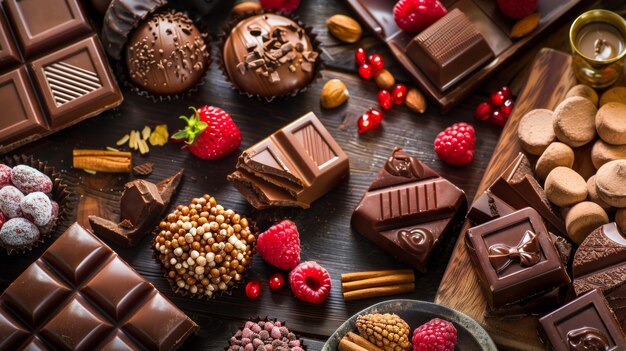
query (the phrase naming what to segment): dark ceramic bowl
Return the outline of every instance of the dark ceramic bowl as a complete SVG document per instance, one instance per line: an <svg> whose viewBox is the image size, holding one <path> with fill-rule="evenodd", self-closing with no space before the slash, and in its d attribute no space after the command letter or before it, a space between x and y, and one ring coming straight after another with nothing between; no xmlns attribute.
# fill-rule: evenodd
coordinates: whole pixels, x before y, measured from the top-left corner
<svg viewBox="0 0 626 351"><path fill-rule="evenodd" d="M497 351L497 348L487 333L477 322L466 315L444 306L428 302L413 300L397 300L391 300L373 305L357 313L340 326L327 341L321 351L337 351L340 339L350 331L356 331L355 321L359 315L374 313L394 313L398 315L408 323L412 331L419 326L436 317L452 322L457 330L458 336L457 344L454 350L463 351Z"/></svg>

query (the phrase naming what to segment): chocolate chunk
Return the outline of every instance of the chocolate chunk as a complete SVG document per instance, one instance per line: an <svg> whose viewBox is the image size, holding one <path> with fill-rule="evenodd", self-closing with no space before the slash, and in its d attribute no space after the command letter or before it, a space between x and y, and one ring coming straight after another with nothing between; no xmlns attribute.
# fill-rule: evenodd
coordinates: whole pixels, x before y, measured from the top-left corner
<svg viewBox="0 0 626 351"><path fill-rule="evenodd" d="M349 159L316 116L310 112L243 152L238 160L235 171L227 177L249 202L257 209L279 206L295 206L306 208L314 201L348 178L349 174Z"/></svg>
<svg viewBox="0 0 626 351"><path fill-rule="evenodd" d="M278 72L275 71L270 74L270 83L275 83L280 81L280 77L278 73Z"/></svg>
<svg viewBox="0 0 626 351"><path fill-rule="evenodd" d="M146 176L150 175L153 171L154 164L150 162L146 163L145 163L135 166L134 166L132 170L134 175L139 176Z"/></svg>
<svg viewBox="0 0 626 351"><path fill-rule="evenodd" d="M531 208L525 208L478 226L468 229L465 242L472 262L478 275L488 302L491 308L499 308L508 304L524 301L553 289L570 283L564 264L538 212Z"/></svg>
<svg viewBox="0 0 626 351"><path fill-rule="evenodd" d="M0 345L7 350L37 349L42 350L51 348L64 350L127 349L146 349L171 350L179 348L190 335L199 329L197 325L106 245L75 222L31 265L0 295L0 329L3 335Z"/></svg>
<svg viewBox="0 0 626 351"><path fill-rule="evenodd" d="M421 162L405 153L400 148L396 147L354 211L351 220L351 226L358 232L405 263L423 272L427 270L427 263L433 252L460 217L466 204L466 198L464 192Z"/></svg>
<svg viewBox="0 0 626 351"><path fill-rule="evenodd" d="M149 232L157 225L182 177L182 170L174 176L168 178L157 184L150 183L144 180L137 180L129 182L125 185L125 189L120 201L120 219L122 222L118 224L112 221L93 215L89 216L89 221L93 231L97 235L112 241L119 245L128 246L134 246Z"/></svg>
<svg viewBox="0 0 626 351"><path fill-rule="evenodd" d="M475 225L481 224L491 220L511 213L516 210L498 197L492 194L491 191L487 190L473 202L469 211L466 217Z"/></svg>
<svg viewBox="0 0 626 351"><path fill-rule="evenodd" d="M313 67L310 62L302 62L300 66L302 71L307 72L311 72L313 68Z"/></svg>
<svg viewBox="0 0 626 351"><path fill-rule="evenodd" d="M625 335L617 322L606 301L598 290L591 291L540 319L539 321L543 334L554 351L559 351L596 350L611 351L626 350Z"/></svg>

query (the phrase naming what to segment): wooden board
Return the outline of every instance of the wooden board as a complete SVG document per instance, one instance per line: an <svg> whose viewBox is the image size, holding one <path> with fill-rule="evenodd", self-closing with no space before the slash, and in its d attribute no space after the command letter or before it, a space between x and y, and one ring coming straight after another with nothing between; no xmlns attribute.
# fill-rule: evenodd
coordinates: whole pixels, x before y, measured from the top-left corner
<svg viewBox="0 0 626 351"><path fill-rule="evenodd" d="M457 242L436 296L435 302L448 306L469 315L480 323L489 333L495 342L504 349L537 350L545 349L538 338L536 318L527 317L523 319L507 320L486 318L485 313L487 306L482 289L470 261L465 245L465 231L469 226L467 220L462 230L462 234ZM553 109L564 97L569 89L576 83L572 68L572 59L570 55L550 49L543 49L537 55L523 89L517 99L517 104L502 134L476 193L481 194L501 173L520 152L521 148L517 134L518 125L522 116L532 109L541 108Z"/></svg>

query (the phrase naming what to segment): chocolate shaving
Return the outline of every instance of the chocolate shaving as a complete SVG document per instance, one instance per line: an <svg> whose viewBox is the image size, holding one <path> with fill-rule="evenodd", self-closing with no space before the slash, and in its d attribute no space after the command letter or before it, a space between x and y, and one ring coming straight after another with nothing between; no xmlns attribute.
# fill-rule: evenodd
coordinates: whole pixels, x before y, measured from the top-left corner
<svg viewBox="0 0 626 351"><path fill-rule="evenodd" d="M153 168L154 164L149 162L147 163L141 164L134 167L133 168L133 174L137 176L146 176L150 175L153 171Z"/></svg>

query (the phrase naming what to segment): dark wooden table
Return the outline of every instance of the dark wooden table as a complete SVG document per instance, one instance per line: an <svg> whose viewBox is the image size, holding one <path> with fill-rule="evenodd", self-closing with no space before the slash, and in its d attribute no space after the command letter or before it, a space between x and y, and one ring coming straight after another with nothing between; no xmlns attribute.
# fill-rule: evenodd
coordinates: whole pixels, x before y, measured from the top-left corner
<svg viewBox="0 0 626 351"><path fill-rule="evenodd" d="M387 68L400 80L410 84L384 45L367 32L358 44L343 45L328 34L325 23L327 17L339 13L355 16L342 1L303 0L297 14L318 33L323 48L326 70L307 92L291 99L268 103L247 98L232 90L214 60L204 86L195 94L184 99L156 103L123 89L125 100L120 107L14 151L18 153L31 154L62 170L76 192L78 203L75 219L85 226L88 214L109 214L116 211L116 200L129 176L100 174L91 175L71 167L71 153L73 148L102 148L114 145L115 141L131 130L167 122L171 132L181 126L178 116L189 112L187 107L206 104L218 106L229 112L241 130L243 137L241 151L306 112L313 111L324 123L350 158L351 179L314 203L309 210L287 209L255 211L226 180L226 175L234 169L237 153L216 161L201 160L180 149L180 144L169 143L164 147L153 147L147 156L134 155L135 163L150 161L156 163L155 172L147 179L156 181L171 175L182 166L186 171L184 181L172 204L187 203L193 197L208 193L216 197L221 204L258 221L264 231L274 219L290 218L298 224L302 245L302 260L315 260L330 271L333 285L329 298L320 306L309 305L295 298L288 287L275 291L269 291L267 278L278 270L267 264L257 254L247 277L261 280L264 289L258 300L247 299L242 285L230 295L208 301L185 298L173 293L152 256L149 236L136 248L126 249L110 244L129 263L201 326L201 331L184 345L185 350L218 350L228 345L228 338L250 317L265 316L286 321L289 327L304 337L309 350L319 350L328 336L351 315L368 306L389 298L377 298L346 303L341 296L340 273L355 271L404 268L402 264L352 230L349 225L351 213L374 176L396 144L427 163L465 191L469 199L473 197L502 129L489 123L473 120L473 110L477 103L487 99L488 92L506 84L511 86L514 93L518 91L528 64L538 49L547 46L568 51L567 32L571 18L560 22L547 38L522 54L480 90L446 115L431 107L421 116L401 105L388 112L380 129L361 135L357 133L356 120L366 109L377 106L375 83L361 79L355 74L353 51L360 46L383 55ZM433 141L438 132L458 121L474 123L477 139L474 162L464 167L448 166L437 159L433 149ZM456 238L451 238L433 259L429 273L416 275L416 292L396 297L433 301ZM52 240L25 255L0 255L0 291L4 290L21 272L39 256ZM322 109L319 104L320 87L330 78L339 78L347 84L351 97L347 104L332 110ZM231 2L227 2L201 20L211 29L214 42L221 26L228 22ZM607 0L595 4L606 8L625 7Z"/></svg>

